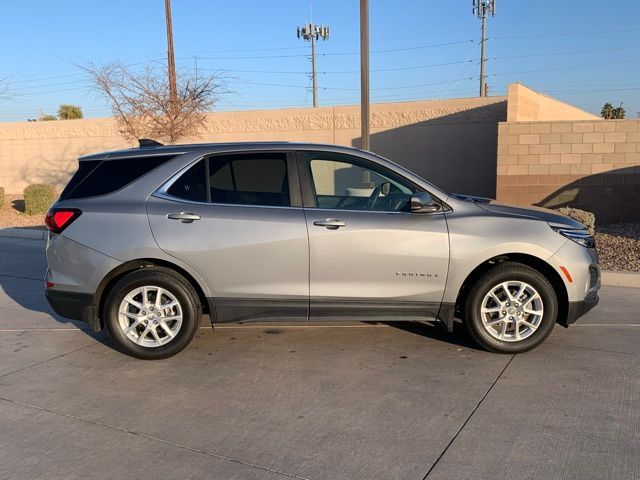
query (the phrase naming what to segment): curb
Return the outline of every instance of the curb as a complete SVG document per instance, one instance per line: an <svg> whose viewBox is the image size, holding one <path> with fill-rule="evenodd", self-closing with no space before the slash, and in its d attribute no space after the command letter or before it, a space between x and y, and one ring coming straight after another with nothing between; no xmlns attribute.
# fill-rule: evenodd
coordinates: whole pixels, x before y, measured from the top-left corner
<svg viewBox="0 0 640 480"><path fill-rule="evenodd" d="M640 288L640 273L613 271L605 271L607 270L601 272L601 285L610 286L634 288Z"/></svg>
<svg viewBox="0 0 640 480"><path fill-rule="evenodd" d="M601 275L601 284L604 286L610 286L634 288L640 288L640 273L602 270ZM32 228L0 228L0 238L17 238L37 240L46 240L47 236L47 230Z"/></svg>
<svg viewBox="0 0 640 480"><path fill-rule="evenodd" d="M30 228L0 228L0 238L16 238L38 240L46 240L47 236L47 230L42 229Z"/></svg>

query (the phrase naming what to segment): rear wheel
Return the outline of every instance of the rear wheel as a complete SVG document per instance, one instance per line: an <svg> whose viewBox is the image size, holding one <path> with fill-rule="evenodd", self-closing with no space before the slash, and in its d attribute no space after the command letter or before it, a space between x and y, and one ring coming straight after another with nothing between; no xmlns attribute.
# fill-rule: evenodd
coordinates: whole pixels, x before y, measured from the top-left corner
<svg viewBox="0 0 640 480"><path fill-rule="evenodd" d="M540 272L525 265L514 262L505 262L494 267L481 276L471 288L466 303L466 326L473 339L484 348L490 351L501 353L520 353L534 348L544 341L551 332L556 322L558 309L558 301L552 285Z"/></svg>
<svg viewBox="0 0 640 480"><path fill-rule="evenodd" d="M162 359L176 354L186 347L197 331L201 316L201 306L197 295L192 286L180 276L167 269L151 268L136 271L126 275L115 284L106 298L103 313L105 325L111 337L122 351L137 358L146 359Z"/></svg>

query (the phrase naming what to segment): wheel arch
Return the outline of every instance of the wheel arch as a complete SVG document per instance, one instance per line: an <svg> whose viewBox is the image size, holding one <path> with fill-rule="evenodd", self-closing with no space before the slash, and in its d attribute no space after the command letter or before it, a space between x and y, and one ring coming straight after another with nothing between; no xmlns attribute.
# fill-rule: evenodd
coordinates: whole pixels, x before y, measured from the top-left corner
<svg viewBox="0 0 640 480"><path fill-rule="evenodd" d="M566 286L559 273L550 264L536 256L522 253L508 253L498 255L486 260L476 267L464 280L456 298L455 307L455 312L461 319L464 314L464 307L470 288L481 275L495 266L503 262L508 261L516 262L525 265L538 271L550 282L557 296L558 304L558 323L566 327L566 320L569 306L568 293Z"/></svg>
<svg viewBox="0 0 640 480"><path fill-rule="evenodd" d="M212 315L212 308L211 299L206 296L204 288L196 279L193 275L183 268L169 261L155 258L142 258L128 261L118 266L109 272L102 280L98 286L95 293L94 302L100 328L104 328L104 321L102 317L102 313L107 293L116 282L126 275L134 271L146 268L161 267L170 270L184 278L194 289L197 294L203 309L203 313L208 313Z"/></svg>

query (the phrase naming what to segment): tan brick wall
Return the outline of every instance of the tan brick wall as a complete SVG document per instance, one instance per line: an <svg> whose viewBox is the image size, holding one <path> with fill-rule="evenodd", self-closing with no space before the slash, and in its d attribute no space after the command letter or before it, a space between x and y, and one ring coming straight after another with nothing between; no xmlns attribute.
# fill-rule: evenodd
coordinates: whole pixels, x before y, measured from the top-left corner
<svg viewBox="0 0 640 480"><path fill-rule="evenodd" d="M537 121L542 121L546 122L553 121L578 120L595 120L600 118L592 114L583 110L533 90L519 83L508 85L508 114L507 121L512 122ZM549 124L542 124L530 133L550 133L555 130L549 130ZM590 128L586 125L584 128ZM557 132L561 132L560 128Z"/></svg>
<svg viewBox="0 0 640 480"><path fill-rule="evenodd" d="M590 121L535 122L500 123L499 127L497 175L497 198L502 201L526 204L536 204L553 208L567 205L596 212L601 221L614 221L632 218L640 218L640 120L596 120Z"/></svg>
<svg viewBox="0 0 640 480"><path fill-rule="evenodd" d="M445 188L487 196L495 195L495 169L497 124L506 120L506 97L491 97L394 103L372 105L371 144L374 151L408 167ZM7 193L20 193L30 183L45 182L63 186L77 167L77 158L85 154L133 146L123 140L111 119L87 119L36 123L0 123L0 184ZM224 142L269 140L309 142L359 146L360 120L358 105L333 107L211 113L204 134L189 140L201 142ZM469 173L465 177L458 174L463 170Z"/></svg>

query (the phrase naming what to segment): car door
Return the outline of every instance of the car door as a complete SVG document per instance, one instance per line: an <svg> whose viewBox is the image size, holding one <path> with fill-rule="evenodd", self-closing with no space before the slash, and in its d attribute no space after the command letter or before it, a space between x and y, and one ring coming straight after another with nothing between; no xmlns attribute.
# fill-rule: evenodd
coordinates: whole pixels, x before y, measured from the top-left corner
<svg viewBox="0 0 640 480"><path fill-rule="evenodd" d="M310 320L367 318L374 320L400 320L434 318L438 314L444 291L449 259L448 233L443 205L437 213L412 213L410 208L411 198L420 188L397 173L365 158L335 153L310 151L298 153L299 168L309 237L310 265Z"/></svg>
<svg viewBox="0 0 640 480"><path fill-rule="evenodd" d="M308 239L295 162L293 154L284 152L253 152L249 153L213 155L199 160L174 177L148 200L148 215L153 235L161 249L191 266L205 279L214 295L216 321L277 320L308 320Z"/></svg>

